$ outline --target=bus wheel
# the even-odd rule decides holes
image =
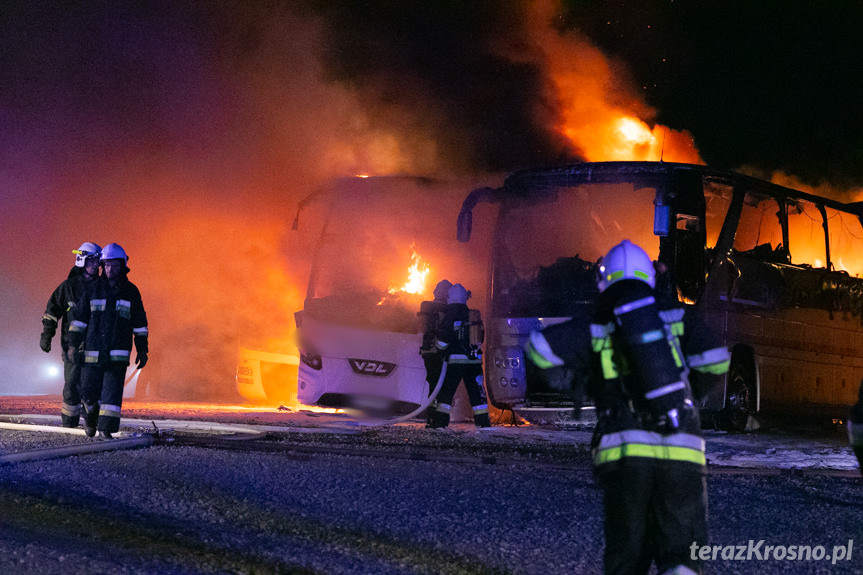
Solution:
[[[753,414],[757,405],[756,396],[757,391],[755,371],[751,363],[740,358],[733,356],[728,375],[728,383],[725,406],[721,414],[722,428],[727,431],[740,432],[745,431],[749,416]]]

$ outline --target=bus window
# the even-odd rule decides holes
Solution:
[[[825,240],[821,214],[817,206],[813,203],[801,200],[793,200],[788,202],[789,249],[791,262],[796,265],[808,265],[815,268],[823,268],[827,266]]]
[[[706,245],[708,249],[714,248],[718,239],[723,223],[726,217],[733,193],[732,186],[718,182],[707,180],[704,184],[705,203],[706,209],[705,217]]]
[[[738,253],[751,252],[760,259],[767,260],[777,259],[781,261],[786,260],[779,252],[779,248],[782,247],[782,228],[780,218],[781,211],[777,201],[773,198],[751,194],[747,194],[743,207],[735,237],[734,248]]]
[[[831,262],[835,270],[848,272],[852,276],[859,277],[863,268],[863,227],[858,219],[847,213],[826,207],[829,235]]]

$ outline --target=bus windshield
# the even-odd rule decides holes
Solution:
[[[314,253],[304,311],[308,316],[333,323],[413,334],[418,330],[417,312],[422,300],[430,298],[435,284],[445,277],[464,284],[478,295],[483,296],[481,287],[486,276],[480,264],[485,258],[480,246],[460,244],[454,237],[452,223],[457,213],[466,184],[405,177],[350,178],[337,181],[317,205],[319,213],[303,214],[304,225],[318,223],[320,230]]]
[[[633,188],[632,184],[593,184],[545,189],[536,194],[527,193],[524,197],[501,206],[497,224],[493,254],[493,288],[496,296],[493,302],[492,315],[511,317],[571,317],[596,297],[594,265],[612,246],[627,238],[643,247],[652,259],[658,259],[659,241],[653,234],[653,201],[657,190],[651,187]]]

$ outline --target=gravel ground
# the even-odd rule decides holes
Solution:
[[[411,425],[329,432],[325,429],[285,429],[263,441],[220,440],[202,447],[200,435],[178,434],[171,444],[0,465],[0,573],[52,575],[175,574],[600,574],[602,551],[601,497],[593,482],[586,439],[590,432],[575,430],[550,435],[535,427],[478,432],[468,425],[437,433]],[[851,558],[837,561],[725,560],[720,555],[705,564],[707,574],[863,573],[863,482],[856,476],[753,469],[725,471],[708,476],[711,543],[721,547],[757,544],[788,547],[792,545],[824,546],[827,552],[853,541]],[[0,453],[58,446],[111,445],[76,435],[0,430]]]

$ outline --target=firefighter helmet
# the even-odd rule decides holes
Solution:
[[[597,284],[600,292],[604,292],[612,284],[625,279],[633,279],[642,281],[648,284],[651,288],[655,288],[655,271],[652,260],[643,249],[628,240],[624,240],[619,244],[613,247],[597,265]]]
[[[438,283],[434,289],[433,294],[435,300],[446,301],[448,293],[453,284],[448,280],[444,279]]]
[[[467,300],[471,297],[471,292],[467,290],[460,284],[454,284],[449,290],[447,298],[447,303],[450,304],[457,303],[466,304]]]
[[[101,250],[101,247],[94,243],[88,242],[84,242],[78,249],[73,251],[76,257],[75,262],[75,267],[84,267],[87,259],[94,258],[99,258]]]
[[[129,258],[123,248],[119,245],[115,243],[111,243],[104,248],[101,253],[101,259],[102,261],[114,259],[121,259],[127,262]]]

